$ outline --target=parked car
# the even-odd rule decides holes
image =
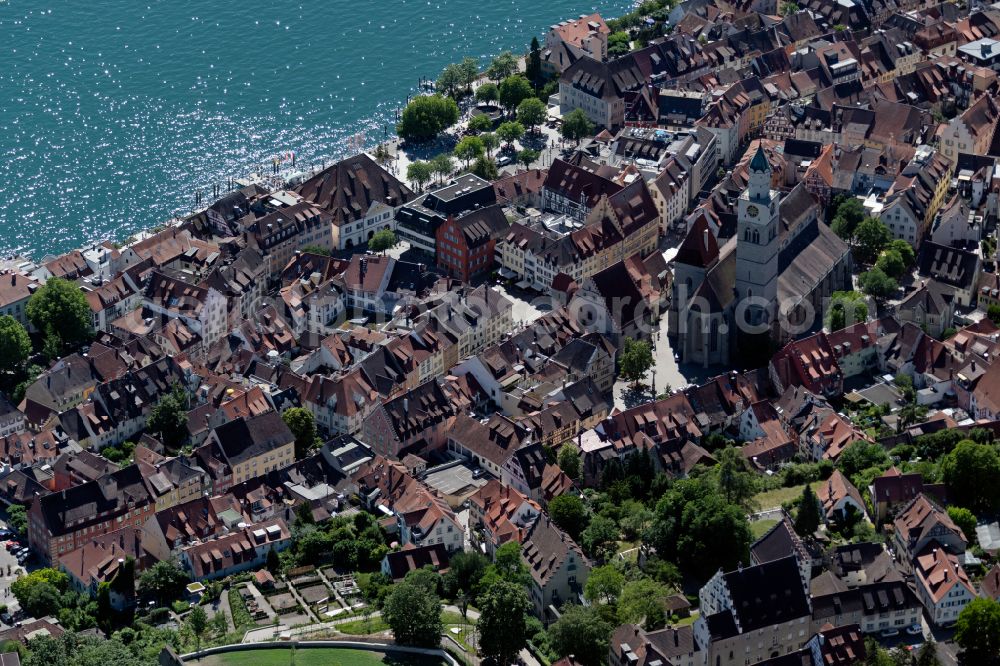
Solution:
[[[920,623],[916,623],[911,625],[906,628],[906,633],[913,636],[923,635],[923,628]]]
[[[894,628],[886,628],[879,633],[882,638],[889,638],[894,637],[899,635],[899,630]]]
[[[496,159],[496,163],[498,167],[502,167],[511,164],[512,160],[509,156],[501,155]]]
[[[13,619],[9,612],[5,611],[2,613],[0,613],[0,622],[3,622],[4,624],[11,625],[13,624]]]

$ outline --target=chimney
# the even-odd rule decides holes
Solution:
[[[707,227],[703,232],[703,239],[705,250],[707,251],[709,247],[709,237],[710,231]]]

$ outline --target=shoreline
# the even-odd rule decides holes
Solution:
[[[194,188],[195,195],[212,192],[215,185],[219,185],[218,195],[200,196],[194,205],[167,218],[139,229],[123,237],[114,233],[103,238],[83,241],[69,249],[58,252],[48,251],[41,253],[36,250],[12,250],[10,254],[0,257],[0,268],[9,269],[27,261],[41,266],[46,257],[61,257],[76,251],[83,252],[110,242],[120,248],[128,247],[166,228],[181,225],[185,219],[204,211],[220,198],[241,188],[235,181],[263,182],[271,178],[279,179],[281,184],[273,189],[294,187],[289,180],[300,175],[305,179],[346,158],[363,152],[372,157],[371,150],[380,145],[386,145],[395,157],[392,164],[382,167],[406,184],[405,171],[407,160],[399,160],[400,142],[393,123],[391,132],[380,141],[370,142],[367,130],[362,129],[341,140],[345,150],[338,156],[329,156],[325,159],[310,158],[308,166],[279,169],[277,173],[269,173],[266,168],[275,158],[298,153],[287,146],[274,154],[254,161],[241,173],[230,173],[217,182],[212,182]],[[421,94],[433,94],[435,78],[420,76],[418,86],[404,97],[408,100]],[[443,131],[438,140],[467,124],[468,118],[463,114],[457,123]],[[519,71],[523,72],[528,54],[511,52],[517,59]],[[406,102],[395,108],[398,120]],[[477,79],[473,87],[487,77],[484,70]],[[478,59],[495,57],[500,54],[483,54]],[[546,30],[536,35],[542,44]],[[356,146],[350,143],[361,138]],[[636,0],[630,8],[635,8]],[[430,184],[424,191],[431,189]],[[592,8],[587,11],[598,11]]]

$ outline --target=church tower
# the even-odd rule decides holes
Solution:
[[[775,303],[777,296],[779,241],[779,193],[771,188],[772,169],[761,146],[757,151],[749,164],[749,186],[741,195],[738,201],[738,210],[735,289],[737,306],[744,299],[752,297],[765,299],[770,304],[766,307],[752,305],[744,316],[749,323],[755,324],[768,322],[768,313],[777,311]]]

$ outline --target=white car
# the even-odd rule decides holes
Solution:
[[[921,623],[916,623],[911,625],[906,628],[906,633],[912,636],[923,636],[923,629]]]

